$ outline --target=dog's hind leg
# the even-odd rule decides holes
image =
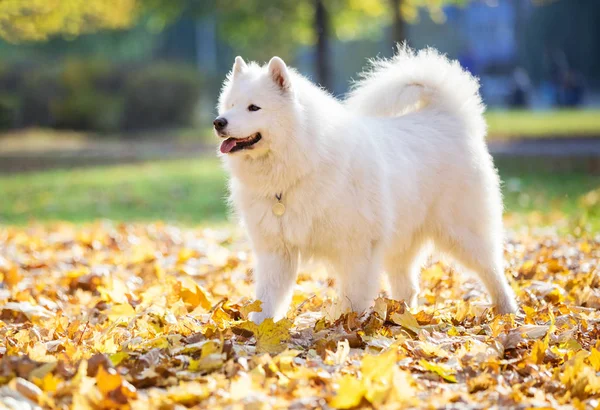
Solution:
[[[504,274],[503,248],[502,203],[500,194],[498,177],[493,169],[490,157],[482,154],[479,170],[472,169],[462,178],[456,178],[452,187],[440,201],[432,220],[434,228],[431,233],[436,246],[451,256],[464,267],[476,273],[482,281],[499,313],[515,313],[518,308],[514,293]]]
[[[278,320],[284,317],[290,305],[297,272],[298,260],[298,252],[295,250],[284,250],[286,251],[264,252],[257,252],[257,262],[254,271],[256,298],[262,302],[262,312],[252,312],[249,318],[256,323],[260,323],[267,318],[274,318],[274,320]]]
[[[359,313],[363,312],[371,306],[380,289],[380,284],[382,260],[382,251],[381,247],[378,243],[374,243],[364,251],[357,254],[350,252],[341,256],[341,258],[333,262],[337,275],[337,281],[338,293],[343,311],[351,310]]]
[[[445,235],[440,235],[436,240],[436,245],[456,259],[463,266],[479,275],[499,313],[515,313],[518,309],[513,291],[504,275],[502,243],[500,238],[495,238],[484,232],[477,232],[463,226],[446,231]]]

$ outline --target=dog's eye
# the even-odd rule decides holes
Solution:
[[[253,104],[252,104],[248,106],[248,110],[252,112],[260,110],[261,108]]]

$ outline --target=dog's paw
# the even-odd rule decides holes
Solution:
[[[266,318],[267,320],[267,315],[263,312],[252,312],[248,315],[248,319],[258,325],[260,325]]]
[[[513,314],[518,312],[519,310],[518,306],[515,299],[510,297],[507,297],[507,298],[499,303],[496,304],[496,311],[500,314]]]

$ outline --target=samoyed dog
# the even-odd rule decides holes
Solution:
[[[262,301],[262,311],[250,318],[258,323],[271,316],[277,320],[285,315],[290,304],[300,258],[323,261],[335,277],[343,309],[361,312],[367,309],[379,292],[382,272],[387,272],[392,297],[415,307],[419,290],[420,268],[432,245],[467,269],[476,273],[482,281],[499,313],[510,313],[518,310],[514,294],[504,275],[502,209],[499,179],[485,141],[486,129],[478,81],[454,62],[432,49],[416,52],[400,46],[392,59],[374,61],[346,99],[338,100],[286,65],[282,59],[274,56],[267,65],[247,64],[238,56],[223,86],[218,105],[219,116],[214,121],[215,132],[221,138],[220,155],[230,175],[231,201],[249,235],[256,260],[254,274],[257,298]]]

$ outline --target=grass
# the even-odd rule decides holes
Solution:
[[[500,173],[503,180],[503,193],[508,225],[557,226],[562,232],[577,233],[584,227],[588,230],[595,232],[600,232],[600,175],[592,175],[580,173],[535,173],[523,174],[501,169]]]
[[[521,111],[517,110],[503,111],[489,111],[486,115],[489,128],[490,139],[495,140],[534,137],[600,137],[600,110],[585,110]]]
[[[0,177],[0,223],[11,224],[23,224],[31,220],[50,221],[59,220],[82,222],[100,218],[106,218],[122,221],[136,221],[163,220],[190,223],[210,222],[224,220],[226,216],[224,201],[226,195],[225,176],[216,159],[164,161],[132,165],[112,166],[69,170],[49,171]]]
[[[41,172],[11,176],[0,176],[0,224],[24,224],[32,220],[45,221],[65,220],[79,223],[104,218],[120,221],[147,221],[162,220],[185,224],[198,224],[224,222],[228,216],[224,199],[226,195],[226,177],[217,160],[211,158],[191,160],[161,161],[142,164]],[[592,191],[600,188],[600,176],[581,174],[524,174],[505,169],[500,172],[505,183],[503,188],[507,212],[520,216],[533,214],[557,216],[566,215],[576,218],[589,215],[586,207],[582,205],[583,197],[588,194],[587,202],[591,210],[596,208]],[[554,222],[550,219],[545,219],[549,224]],[[596,224],[600,225],[600,214]]]

